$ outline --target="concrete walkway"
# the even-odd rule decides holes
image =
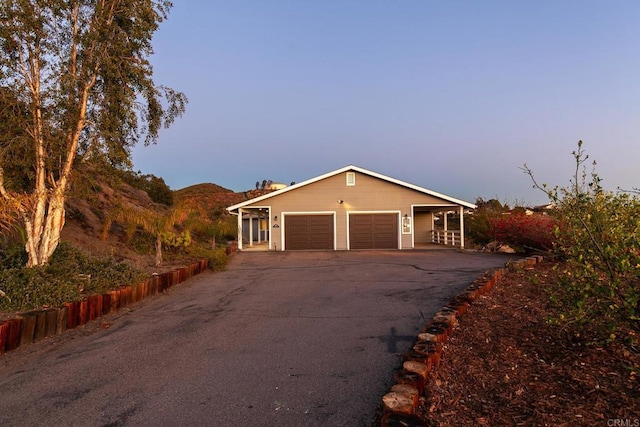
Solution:
[[[119,425],[306,426],[369,426],[384,394],[393,382],[393,371],[402,363],[400,355],[410,347],[421,327],[437,310],[485,270],[504,265],[508,258],[497,255],[441,250],[414,251],[336,252],[257,252],[236,254],[225,272],[205,273],[160,296],[149,298],[129,310],[71,332],[0,357],[0,426],[67,425],[115,426]]]

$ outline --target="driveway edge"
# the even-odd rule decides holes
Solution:
[[[423,394],[430,372],[434,371],[439,365],[444,345],[452,334],[458,318],[464,315],[471,304],[481,296],[490,291],[502,277],[506,268],[515,269],[530,267],[543,260],[542,256],[537,255],[514,261],[510,261],[505,264],[505,268],[490,269],[476,279],[463,291],[442,307],[422,329],[411,350],[403,355],[404,360],[401,369],[393,375],[395,383],[389,392],[382,397],[382,417],[380,421],[380,427],[405,426],[427,426],[422,420],[414,416],[415,411],[419,403],[419,397]]]

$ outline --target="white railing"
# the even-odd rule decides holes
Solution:
[[[456,246],[460,246],[460,242],[461,234],[459,231],[443,230],[431,230],[431,239],[432,243],[447,245]]]

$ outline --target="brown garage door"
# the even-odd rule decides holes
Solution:
[[[287,215],[285,219],[285,250],[330,250],[334,249],[334,226],[333,215]]]
[[[350,249],[398,249],[398,218],[397,214],[351,214],[349,217],[349,229]]]

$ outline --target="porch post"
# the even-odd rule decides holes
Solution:
[[[249,247],[253,247],[253,213],[249,213]]]
[[[436,239],[435,224],[435,214],[432,210],[431,213],[431,243],[435,243]]]
[[[268,249],[271,250],[272,248],[272,241],[271,237],[272,225],[272,216],[271,207],[269,207],[267,213],[267,221],[266,225],[267,229],[265,232],[265,239],[267,240],[268,244]]]
[[[464,216],[463,218],[464,212],[464,207],[460,205],[459,209],[460,221],[460,248],[463,249],[464,247]]]
[[[444,214],[443,222],[444,232],[444,244],[447,245],[448,243],[448,211],[445,211]]]
[[[261,242],[261,230],[262,232],[261,223],[261,212],[259,211],[257,216],[258,222],[257,220],[258,228],[258,232],[257,241],[260,246]]]
[[[242,244],[243,236],[242,238],[243,233],[242,226],[242,220],[243,212],[242,208],[238,208],[238,222],[237,226],[238,232],[237,240],[238,250],[242,250],[243,245]]]

